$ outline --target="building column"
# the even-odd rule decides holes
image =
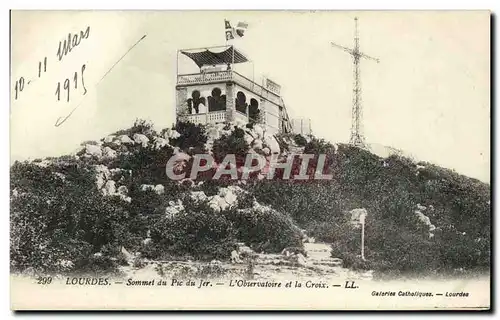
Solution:
[[[177,118],[182,117],[182,115],[184,115],[188,113],[187,102],[187,88],[185,87],[177,87],[176,90],[176,114]]]
[[[257,119],[257,123],[264,125],[266,124],[266,100],[262,99],[260,99],[259,110],[260,110],[259,114],[259,118]]]
[[[227,84],[226,82],[226,120],[227,122],[231,122],[234,120],[235,104],[234,87],[233,83],[228,82]]]

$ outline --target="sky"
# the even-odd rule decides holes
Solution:
[[[310,118],[314,134],[333,142],[348,142],[350,134],[353,80],[352,60],[347,53],[331,46],[330,41],[350,48],[353,44],[354,17],[358,15],[361,51],[380,60],[379,64],[367,59],[361,62],[363,125],[367,142],[394,147],[425,161],[434,163],[486,182],[490,182],[490,18],[488,12],[428,12],[368,11],[362,12],[336,11],[189,11],[59,11],[27,12],[13,11],[11,21],[11,100],[10,113],[11,161],[62,155],[74,151],[82,141],[99,139],[120,129],[130,127],[137,118],[150,120],[159,128],[170,126],[175,120],[175,93],[176,71],[188,73],[197,70],[195,64],[184,58],[177,59],[177,49],[225,45],[224,20],[248,22],[248,29],[243,38],[233,43],[251,59],[252,63],[237,65],[234,69],[259,81],[263,74],[281,85],[283,98],[291,118]],[[90,27],[89,35],[59,61],[57,54],[59,43],[68,37],[68,33],[79,35]],[[63,117],[77,107],[69,119],[57,128],[54,124],[59,117]],[[38,66],[47,56],[47,68],[38,76]],[[66,101],[65,79],[68,79],[70,102]],[[60,82],[60,102],[55,93]],[[19,81],[22,76],[25,81],[21,92]],[[83,74],[85,90],[82,85],[82,67],[85,63]],[[77,71],[77,88],[73,82]],[[119,60],[138,41],[137,45]]]

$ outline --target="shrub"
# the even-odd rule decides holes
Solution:
[[[219,188],[235,183],[228,180],[206,180],[203,184],[189,187],[180,185],[166,177],[165,165],[174,150],[169,146],[156,150],[138,145],[128,148],[115,159],[109,160],[108,167],[133,171],[119,183],[126,186],[132,199],[130,205],[116,197],[104,197],[96,190],[93,166],[98,160],[72,157],[53,157],[31,163],[15,162],[11,167],[11,233],[10,246],[12,271],[22,271],[30,267],[42,272],[66,272],[71,268],[92,271],[94,261],[97,268],[113,270],[121,255],[118,249],[123,245],[132,251],[138,250],[150,257],[214,259],[227,257],[232,249],[231,243],[238,239],[246,242],[256,250],[279,253],[283,248],[300,246],[300,233],[295,224],[306,229],[309,235],[332,244],[332,253],[353,268],[368,268],[394,274],[448,272],[455,269],[489,268],[491,239],[491,197],[489,185],[428,163],[419,163],[419,167],[410,159],[395,155],[383,159],[366,150],[345,144],[333,145],[324,140],[314,138],[304,145],[304,153],[327,154],[327,168],[334,176],[329,181],[250,180],[243,186],[250,193],[238,197],[239,209],[215,214],[207,205],[195,205],[185,201],[186,212],[170,220],[165,217],[165,209],[169,201],[182,199],[188,190],[202,190],[209,196],[217,194]],[[190,154],[203,152],[207,139],[204,126],[181,122],[174,126],[181,136],[169,142]],[[236,127],[232,133],[215,140],[213,150],[216,160],[220,161],[229,153],[237,154],[242,161],[249,148],[244,139],[245,131]],[[355,208],[366,208],[368,212],[365,234],[365,261],[358,261],[360,233],[345,222],[346,213]],[[417,203],[430,207],[425,213],[436,227],[433,238],[429,238],[429,230],[414,216]],[[151,124],[137,119],[133,127],[116,133],[132,136],[136,132],[150,137],[155,134]],[[298,145],[304,144],[303,136],[278,135],[279,146],[285,151],[293,138]],[[163,184],[166,193],[160,196],[151,191],[140,191],[141,184]],[[254,210],[253,199],[269,206],[274,210]],[[144,245],[142,241],[150,229],[153,242]],[[102,253],[102,258],[92,256],[97,252]]]
[[[204,279],[209,278],[219,278],[223,276],[227,273],[225,269],[220,265],[216,264],[212,265],[213,264],[209,264],[201,267],[196,273],[195,277],[198,278]]]
[[[27,163],[17,163],[12,169],[14,179],[10,182],[20,195],[11,198],[11,266],[18,271],[31,267],[44,272],[55,272],[60,271],[59,262],[63,260],[71,262],[77,269],[85,270],[92,253],[99,252],[103,246],[111,244],[118,244],[128,240],[123,231],[131,228],[127,225],[129,216],[126,203],[116,198],[104,197],[98,192],[95,186],[92,170],[85,168],[79,169],[79,175],[71,171],[66,171],[65,180],[54,178],[53,168],[41,168],[35,165]],[[45,180],[45,184],[40,183]]]
[[[289,140],[290,142],[289,136],[291,135],[287,134],[277,134],[275,135],[276,141],[277,141],[281,151],[284,152],[284,151],[288,152],[289,150]]]
[[[300,134],[295,134],[293,137],[294,141],[297,146],[306,146],[308,142],[307,141],[305,137]]]
[[[141,119],[136,119],[132,127],[127,129],[120,130],[114,133],[114,135],[127,135],[131,138],[132,138],[134,134],[141,134],[145,135],[151,140],[156,133],[154,129],[154,126],[152,122],[147,120]]]
[[[244,164],[245,158],[249,149],[249,147],[244,138],[245,132],[242,128],[236,127],[231,133],[230,135],[224,135],[220,138],[214,141],[213,146],[213,152],[214,158],[217,163],[221,163],[227,154],[232,154],[236,155],[236,159],[238,166],[242,166]]]
[[[225,259],[229,257],[234,241],[234,231],[230,222],[223,215],[214,212],[211,208],[205,206],[201,206],[194,210],[187,208],[186,213],[182,212],[172,218],[162,217],[151,226],[151,237],[157,250],[162,250],[164,253],[174,255],[190,255],[195,258],[204,260],[219,259]],[[156,254],[153,250],[152,254]]]
[[[118,273],[118,262],[111,257],[102,255],[92,255],[86,259],[82,260],[81,259],[75,267],[79,274],[98,275],[114,274]]]
[[[274,210],[266,210],[247,209],[243,210],[232,210],[227,212],[226,215],[233,225],[236,232],[236,237],[257,251],[273,252],[276,253],[280,252],[286,247],[302,247],[301,236],[300,230],[295,226],[293,222],[289,217]]]
[[[208,139],[206,134],[206,130],[204,126],[200,124],[197,125],[190,122],[177,122],[173,128],[181,135],[178,138],[172,139],[169,141],[171,145],[179,147],[183,151],[191,155],[204,153],[206,152],[205,145]],[[166,130],[162,131],[162,136],[165,131]]]
[[[136,148],[133,153],[123,153],[108,166],[111,168],[120,168],[126,170],[132,170],[134,179],[131,183],[140,184],[174,184],[170,178],[169,179],[166,173],[166,164],[173,154],[173,149],[168,146],[158,150],[147,148]]]

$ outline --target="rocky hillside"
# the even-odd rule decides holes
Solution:
[[[14,163],[11,168],[11,266],[14,271],[34,270],[48,272],[115,272],[119,266],[128,264],[125,252],[140,253],[141,259],[158,260],[228,260],[237,243],[243,243],[257,253],[279,253],[286,247],[302,248],[304,238],[311,237],[331,244],[333,257],[343,259],[344,266],[356,269],[373,269],[385,273],[450,273],[490,267],[490,186],[428,163],[416,163],[397,155],[382,158],[365,150],[342,144],[335,145],[319,139],[294,135],[269,136],[260,126],[224,125],[202,126],[179,122],[174,127],[158,131],[145,121],[137,121],[132,128],[122,130],[97,141],[84,142],[72,155]],[[211,179],[227,154],[236,154],[239,176],[244,159],[248,152],[269,157],[276,154],[282,162],[296,153],[327,154],[326,171],[334,176],[332,180],[286,180],[281,170],[274,179],[266,179],[265,170],[253,173],[248,180]],[[351,223],[352,209],[366,209],[366,261],[359,259],[359,230]],[[189,176],[195,154],[209,154],[216,160],[212,168],[191,180]],[[186,173],[186,178],[175,181],[166,176],[166,164],[174,154],[177,160],[173,165],[175,173]],[[301,162],[294,162],[292,172],[298,173]],[[308,174],[314,175],[314,164]],[[317,156],[311,162],[317,164]]]

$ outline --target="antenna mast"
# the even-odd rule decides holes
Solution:
[[[353,70],[354,75],[353,94],[352,117],[352,123],[350,139],[350,144],[360,147],[365,147],[365,139],[363,131],[362,120],[363,113],[362,110],[361,89],[360,72],[360,59],[364,58],[373,60],[379,63],[379,59],[371,57],[361,52],[360,53],[359,42],[358,17],[353,18],[355,22],[354,49],[352,49],[341,46],[335,43],[331,42],[332,46],[339,48],[350,54],[353,58],[354,67]]]

